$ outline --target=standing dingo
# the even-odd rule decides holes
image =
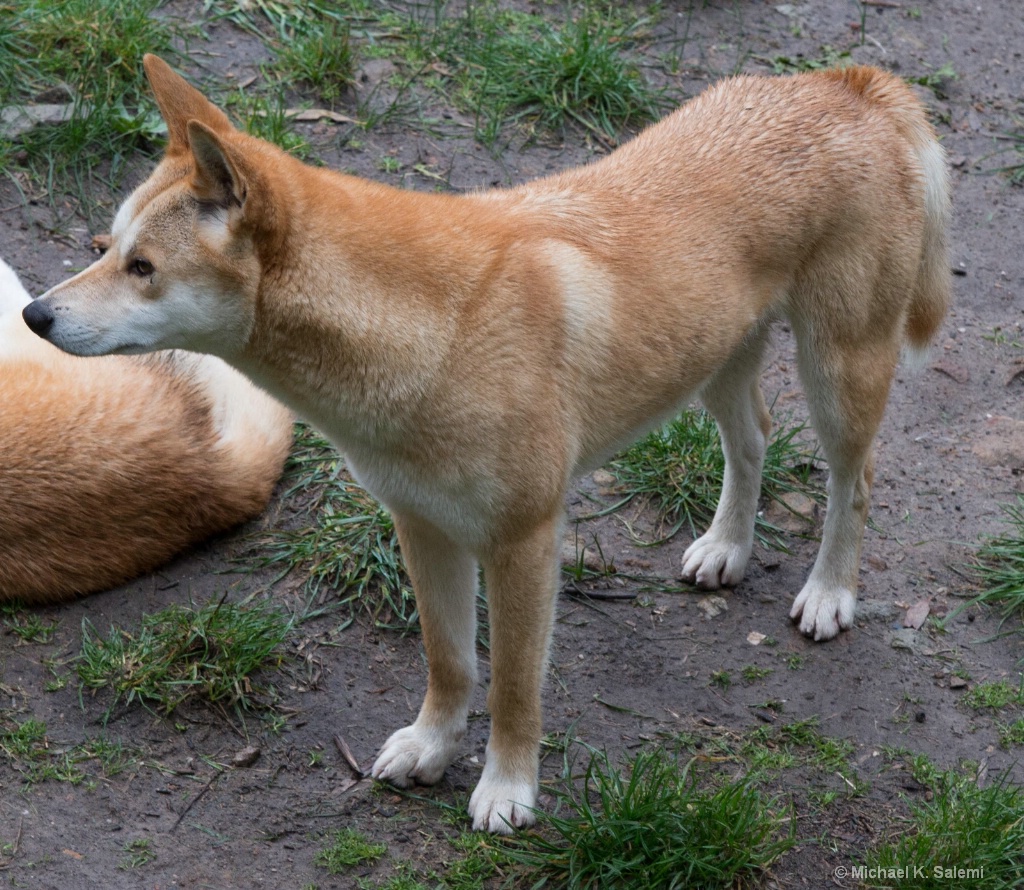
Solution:
[[[402,191],[302,164],[271,145],[234,130],[227,117],[160,60],[149,55],[144,65],[170,133],[166,157],[118,211],[109,254],[25,309],[25,321],[38,334],[73,354],[96,355],[179,347],[217,354],[298,411],[340,446],[354,475],[391,510],[417,598],[430,672],[419,718],[386,741],[372,772],[400,786],[436,782],[459,748],[476,679],[474,605],[478,565],[484,566],[491,621],[490,736],[485,767],[469,804],[475,828],[504,833],[534,820],[541,725],[541,690],[553,620],[564,495],[572,477],[599,464],[698,394],[719,423],[727,462],[723,492],[712,526],[683,555],[682,575],[709,589],[740,581],[749,558],[769,418],[756,380],[773,320],[787,318],[795,331],[801,376],[831,476],[821,549],[791,612],[803,633],[825,640],[852,625],[860,550],[872,477],[871,448],[902,347],[924,350],[944,317],[950,295],[945,242],[948,202],[944,156],[914,94],[896,77],[865,66],[784,78],[738,77],[717,85],[600,161],[515,188],[461,196]]]

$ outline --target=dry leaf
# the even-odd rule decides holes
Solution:
[[[366,775],[357,762],[343,737],[336,733],[333,738],[336,746],[339,752],[357,777],[362,778]]]
[[[290,109],[286,110],[285,114],[294,121],[303,122],[315,122],[323,119],[327,119],[337,123],[358,123],[357,120],[343,114],[328,109],[318,108],[311,109]]]
[[[930,600],[924,599],[918,601],[908,608],[903,621],[904,627],[918,629],[922,626],[929,614],[931,605]]]
[[[758,645],[768,637],[765,634],[752,631],[747,636],[747,642],[753,645]]]

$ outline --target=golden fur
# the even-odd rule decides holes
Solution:
[[[29,298],[12,272],[0,262],[0,511],[0,601],[52,602],[113,587],[160,566],[185,547],[258,515],[265,508],[289,447],[291,426],[289,412],[216,359],[176,352],[133,358],[113,357],[89,360],[67,355],[29,332],[19,314]]]
[[[460,196],[407,192],[305,165],[232,127],[225,116],[158,59],[147,57],[146,70],[170,132],[167,156],[117,215],[114,247],[104,259],[43,297],[24,317],[34,330],[68,351],[88,355],[181,347],[216,353],[305,416],[341,447],[355,476],[392,511],[418,602],[430,670],[425,701],[417,720],[388,739],[372,772],[398,785],[437,781],[458,750],[476,677],[473,606],[478,566],[485,572],[491,621],[491,732],[486,763],[469,805],[475,827],[503,833],[533,820],[541,723],[541,689],[552,625],[564,496],[573,475],[593,467],[699,395],[720,425],[727,462],[722,498],[710,529],[683,554],[682,575],[707,588],[739,582],[749,557],[769,417],[756,381],[771,323],[784,316],[793,326],[810,411],[830,465],[830,495],[820,553],[791,613],[804,634],[832,638],[853,619],[859,555],[871,484],[871,447],[902,346],[923,350],[943,319],[949,298],[945,237],[948,203],[944,158],[919,104],[900,79],[869,67],[780,78],[740,77],[718,84],[601,161],[514,188]]]

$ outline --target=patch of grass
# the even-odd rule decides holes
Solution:
[[[781,55],[765,60],[770,64],[775,74],[789,74],[828,69],[846,67],[853,64],[853,60],[849,51],[840,51],[829,45],[821,46],[822,53],[820,57],[810,58],[800,55],[790,57]]]
[[[11,760],[17,760],[33,757],[38,753],[47,749],[48,745],[46,738],[46,724],[31,718],[21,723],[14,723],[0,731],[0,751]]]
[[[1018,706],[1024,703],[1024,675],[1021,675],[1020,683],[1013,683],[1008,680],[1002,680],[978,684],[966,692],[960,700],[966,705],[976,710],[988,709],[999,710],[1012,706]]]
[[[484,890],[488,881],[498,875],[500,867],[508,862],[507,847],[490,835],[477,832],[466,832],[451,839],[452,846],[464,855],[460,858],[448,861],[444,870],[442,887],[446,890]]]
[[[983,334],[981,339],[999,346],[1004,346],[1008,345],[1014,349],[1024,349],[1024,342],[1020,339],[1021,328],[1019,323],[1014,326],[1011,333],[999,325],[994,326],[991,334]],[[1022,144],[1022,151],[1024,151],[1024,144]]]
[[[975,571],[984,592],[950,614],[947,621],[969,605],[978,604],[989,604],[1001,607],[1006,615],[1024,613],[1024,497],[1019,496],[1016,504],[1002,506],[1003,513],[1002,522],[1007,527],[1003,534],[990,537],[984,540],[977,553]]]
[[[758,728],[747,735],[740,746],[740,754],[750,762],[751,775],[765,771],[777,771],[790,768],[799,764],[805,764],[830,775],[839,774],[847,784],[847,790],[857,791],[859,786],[849,766],[849,761],[855,750],[852,742],[824,735],[818,728],[814,718],[779,726],[771,726]]]
[[[547,14],[512,11],[494,0],[474,0],[449,15],[445,3],[410,5],[407,16],[382,12],[377,19],[410,68],[417,70],[419,81],[440,92],[451,94],[452,101],[474,117],[476,139],[491,146],[509,125],[531,132],[557,132],[574,125],[598,134],[604,139],[615,140],[622,128],[641,124],[658,116],[666,103],[663,92],[652,87],[627,53],[644,35],[646,20],[609,4],[589,2],[567,6],[567,17],[559,21]],[[369,55],[381,55],[382,49],[369,38],[366,50]]]
[[[402,169],[402,162],[394,156],[387,155],[378,159],[377,164],[377,169],[383,172],[391,174],[398,174]]]
[[[339,99],[347,87],[352,83],[355,65],[355,56],[348,22],[317,16],[307,21],[279,46],[275,60],[269,70],[285,85],[305,84],[313,89],[322,100],[332,103]]]
[[[104,776],[111,777],[119,774],[138,762],[134,751],[120,741],[116,741],[100,737],[89,740],[77,747],[82,759],[96,760],[100,764]]]
[[[212,13],[214,18],[226,18],[239,27],[265,39],[287,42],[296,34],[312,30],[330,19],[345,22],[350,15],[370,10],[369,0],[346,0],[346,4],[339,4],[330,0],[235,0],[231,2],[216,2],[212,0],[205,0],[203,12]],[[267,26],[271,29],[271,34],[267,35]]]
[[[123,849],[126,854],[117,867],[124,870],[140,868],[157,858],[156,853],[152,850],[148,839],[135,839],[124,844]]]
[[[610,463],[610,467],[620,484],[635,497],[649,498],[657,504],[662,522],[671,527],[660,540],[670,539],[685,525],[696,538],[699,528],[706,528],[712,520],[721,490],[725,463],[716,425],[711,416],[702,410],[688,409],[660,430],[652,432]],[[767,447],[762,478],[762,497],[785,505],[782,495],[796,492],[820,501],[822,493],[810,481],[818,457],[800,440],[806,425],[784,424],[773,431]],[[780,531],[758,514],[756,521],[756,533],[762,542],[784,549]]]
[[[865,865],[870,869],[895,869],[912,864],[920,870],[900,879],[900,890],[944,890],[953,882],[979,890],[1010,890],[1021,886],[1024,881],[1024,790],[1006,780],[979,789],[970,777],[949,772],[942,774],[932,801],[912,806],[909,826],[902,829],[896,839],[882,844],[867,855]],[[891,886],[891,880],[866,881],[864,887]],[[957,872],[958,869],[972,869],[970,873]]]
[[[910,83],[922,86],[931,90],[940,98],[945,98],[945,87],[948,81],[957,79],[957,73],[951,63],[946,63],[939,68],[931,71],[924,75],[905,78]]]
[[[811,760],[822,769],[840,771],[845,769],[855,750],[853,743],[848,740],[825,735],[818,729],[816,720],[812,718],[807,720],[795,722],[778,728],[778,737],[785,742],[808,749],[812,752]]]
[[[712,673],[710,683],[726,691],[731,687],[733,681],[730,673],[726,670],[720,670]]]
[[[4,603],[0,608],[0,619],[6,632],[15,635],[24,643],[46,643],[52,639],[56,626],[56,621],[45,621],[37,614],[15,603]]]
[[[415,873],[411,871],[403,870],[397,874],[393,875],[382,883],[371,882],[367,879],[358,879],[357,884],[360,890],[436,890],[423,883]],[[444,885],[446,890],[451,886],[446,881]]]
[[[613,139],[621,129],[656,118],[665,103],[662,95],[647,84],[638,66],[624,55],[641,23],[619,20],[597,6],[584,8],[584,12],[557,25],[539,16],[497,12],[493,7],[482,6],[462,20],[458,40],[450,48],[445,61],[457,66],[458,100],[477,117],[477,136],[485,143],[493,142],[507,123],[528,123],[543,131],[556,131],[571,122]]]
[[[747,665],[742,669],[741,674],[744,680],[751,683],[765,678],[774,671],[770,668],[764,668],[751,665]]]
[[[106,777],[115,776],[136,759],[123,743],[111,741],[102,737],[89,739],[82,743],[73,745],[55,744],[50,740],[45,722],[30,718],[20,722],[0,713],[0,753],[23,777],[28,786],[49,780],[78,785],[89,780],[89,775],[80,765],[95,760]]]
[[[164,17],[152,15],[162,0],[109,0],[100,4],[89,0],[25,0],[15,4],[0,4],[0,85],[0,105],[20,105],[44,100],[72,105],[70,119],[62,123],[35,127],[17,139],[19,148],[25,152],[29,171],[54,205],[63,190],[72,193],[83,211],[90,214],[97,206],[86,194],[102,181],[108,188],[120,180],[126,160],[137,149],[147,149],[165,131],[141,76],[141,58],[146,51],[174,57],[173,39],[184,35],[182,28]],[[10,150],[5,158],[0,154],[0,168],[12,165]]]
[[[1020,718],[1012,723],[1001,727],[1000,732],[1000,743],[1003,747],[1008,748],[1018,746],[1024,746],[1024,718]]]
[[[339,874],[357,865],[376,862],[387,852],[387,844],[372,844],[360,833],[352,829],[343,829],[335,832],[332,837],[332,843],[314,856],[314,864],[325,869],[331,874]]]
[[[636,755],[626,773],[613,766],[605,754],[594,754],[585,772],[581,789],[557,792],[559,814],[538,813],[540,832],[521,840],[521,846],[510,851],[511,858],[531,869],[535,888],[543,885],[576,890],[584,888],[623,890],[694,887],[723,889],[755,880],[794,843],[792,816],[774,799],[767,799],[742,780],[719,785],[711,790],[702,790],[693,771],[658,749]]]
[[[248,565],[280,568],[283,574],[298,570],[306,575],[305,589],[312,600],[322,603],[330,593],[343,604],[367,614],[378,626],[406,630],[416,625],[418,620],[412,589],[400,564],[397,536],[390,515],[373,498],[352,481],[344,469],[343,461],[333,446],[304,424],[298,426],[296,443],[285,469],[286,492],[283,497],[296,504],[309,525],[297,530],[273,529],[257,538],[244,558]]]
[[[249,710],[258,706],[257,694],[250,679],[255,671],[279,659],[279,648],[291,629],[291,623],[283,614],[263,605],[240,606],[222,600],[197,608],[176,605],[143,617],[140,630],[134,632],[112,628],[106,638],[99,636],[87,620],[83,622],[83,644],[75,670],[84,689],[109,689],[115,694],[107,716],[120,701],[129,704],[137,700],[168,714],[187,699],[199,697]]]

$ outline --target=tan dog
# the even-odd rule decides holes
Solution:
[[[233,128],[225,116],[155,57],[145,67],[170,132],[166,157],[116,215],[113,249],[93,266],[43,296],[23,313],[33,330],[69,352],[92,355],[181,347],[218,354],[308,418],[342,449],[355,476],[392,511],[416,594],[430,670],[425,702],[416,721],[387,740],[372,773],[401,786],[438,780],[458,749],[475,680],[474,605],[478,563],[484,567],[491,618],[491,732],[484,771],[469,804],[475,827],[503,833],[534,820],[542,691],[558,579],[563,500],[572,476],[595,466],[699,394],[720,425],[727,461],[724,488],[713,525],[683,556],[683,576],[711,588],[740,581],[749,555],[769,418],[756,380],[772,321],[788,317],[798,340],[800,369],[831,476],[821,552],[791,611],[804,633],[827,640],[852,623],[861,542],[871,486],[871,448],[903,344],[923,350],[940,324],[950,298],[945,241],[948,205],[944,158],[919,104],[901,80],[868,67],[774,79],[747,76],[723,82],[597,163],[511,189],[457,197],[401,191],[306,165]]]
[[[265,508],[291,442],[290,412],[217,359],[177,352],[145,357],[88,360],[69,356],[33,335],[25,326],[20,312],[31,300],[12,271],[0,261],[0,602],[16,599],[32,603],[51,602],[110,588],[158,567],[187,546],[253,517]]]

